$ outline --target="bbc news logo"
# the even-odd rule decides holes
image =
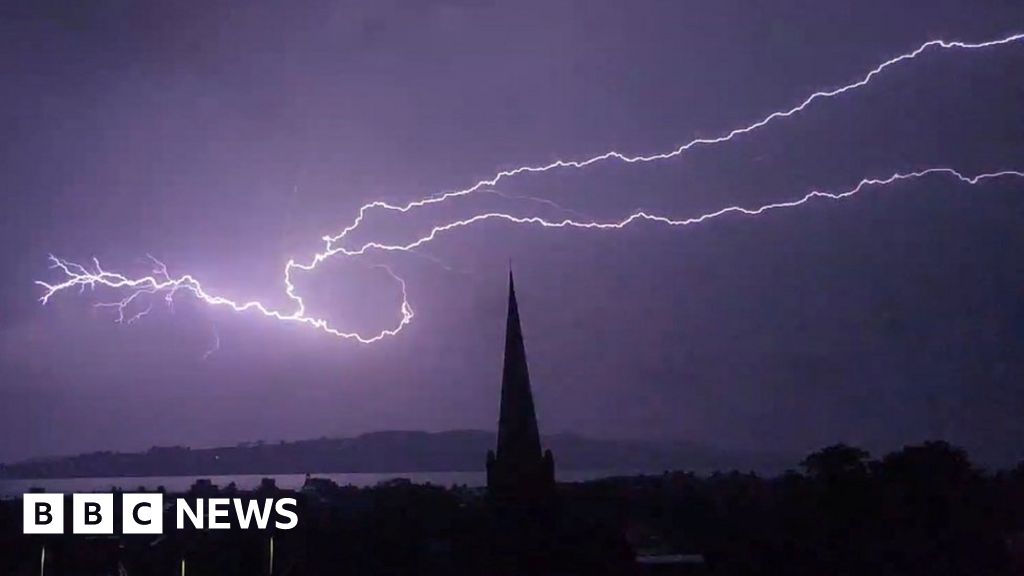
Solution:
[[[268,499],[200,498],[192,503],[183,498],[177,498],[175,504],[175,526],[179,531],[189,526],[198,529],[266,529],[272,525],[275,529],[290,530],[298,526],[297,503],[295,498]],[[116,512],[114,494],[77,494],[72,494],[71,517],[71,533],[89,535],[109,535],[114,533]],[[164,495],[160,493],[120,494],[121,504],[121,534],[162,534],[164,519]],[[63,534],[65,529],[65,494],[32,494],[23,494],[23,534]]]

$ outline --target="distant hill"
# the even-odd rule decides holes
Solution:
[[[97,452],[75,456],[32,460],[0,466],[0,478],[49,478],[319,473],[383,473],[461,471],[483,471],[486,451],[495,445],[495,433],[476,429],[434,433],[411,431],[385,431],[366,434],[351,438],[323,439],[273,443],[250,443],[229,447],[194,449],[186,447],[154,447],[142,453]],[[554,452],[557,470],[659,471],[677,469],[707,472],[718,470],[750,470],[767,473],[778,472],[798,461],[784,456],[721,450],[677,442],[624,441],[590,439],[571,434],[545,436],[542,443]]]

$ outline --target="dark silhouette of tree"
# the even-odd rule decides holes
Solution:
[[[812,453],[803,460],[801,465],[809,476],[815,480],[829,482],[852,478],[861,479],[867,476],[869,469],[869,462],[870,454],[865,450],[844,444],[837,444]]]

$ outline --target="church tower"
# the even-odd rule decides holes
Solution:
[[[554,493],[554,462],[550,450],[542,451],[528,371],[524,344],[511,270],[509,280],[509,295],[497,445],[496,451],[488,451],[487,460],[488,494],[501,500],[524,501],[535,501]]]

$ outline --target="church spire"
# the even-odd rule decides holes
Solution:
[[[509,291],[499,425],[497,452],[498,457],[508,456],[514,458],[540,458],[541,448],[518,309],[512,273],[510,269],[509,276]]]
[[[542,452],[528,370],[524,343],[512,274],[510,269],[509,280],[509,292],[497,449],[487,453],[488,492],[499,500],[529,502],[542,502],[554,492],[554,461],[550,450]]]

